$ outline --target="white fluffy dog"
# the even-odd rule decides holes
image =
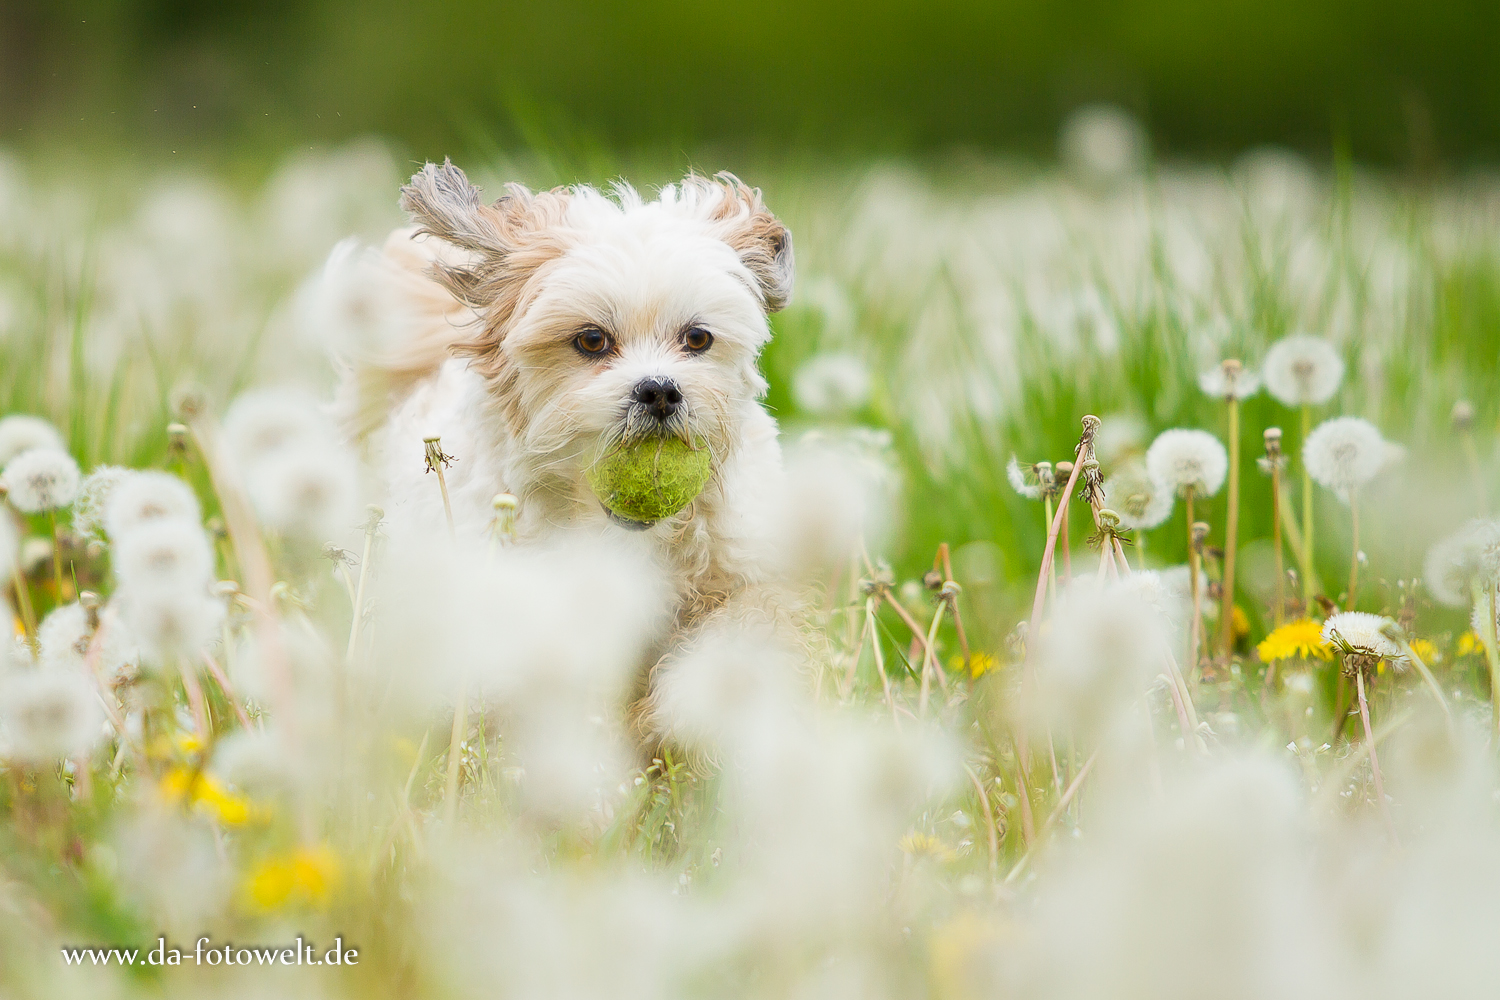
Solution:
[[[439,435],[443,451],[457,459],[446,472],[459,537],[482,540],[500,492],[519,497],[518,536],[524,543],[583,528],[631,539],[661,565],[677,590],[676,627],[679,639],[711,616],[743,617],[754,608],[775,607],[772,532],[782,467],[775,423],[758,401],[767,388],[756,361],[770,334],[767,315],[786,304],[793,283],[791,234],[763,205],[760,193],[729,175],[688,177],[649,201],[622,184],[608,196],[586,186],[533,193],[517,185],[489,205],[461,171],[447,162],[427,165],[402,190],[402,205],[416,225],[388,239],[379,266],[402,323],[395,341],[351,359],[339,393],[339,412],[351,437],[363,443],[381,482],[392,522],[440,525],[444,514],[434,478],[424,474],[423,439]],[[651,525],[626,522],[607,512],[586,483],[585,471],[609,443],[645,434],[690,436],[710,448],[712,473],[702,493],[681,512]]]

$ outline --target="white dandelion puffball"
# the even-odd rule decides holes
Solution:
[[[1311,432],[1303,446],[1303,460],[1309,475],[1321,485],[1345,495],[1373,479],[1386,465],[1388,453],[1386,443],[1379,430],[1368,421],[1355,417],[1337,417],[1323,422]]]
[[[73,671],[29,671],[14,674],[0,686],[0,756],[41,766],[58,759],[85,755],[103,740],[103,713],[96,696],[93,683],[83,674]]]
[[[105,517],[108,504],[116,489],[126,478],[138,474],[133,470],[119,466],[104,465],[94,468],[82,481],[73,505],[73,529],[82,539],[103,541],[106,537]]]
[[[1477,580],[1490,587],[1500,576],[1500,522],[1487,519],[1472,519],[1456,532],[1435,543],[1429,550],[1424,560],[1423,581],[1434,598],[1443,604],[1455,608],[1468,606],[1471,600],[1471,588]]]
[[[12,415],[0,419],[0,468],[22,452],[37,448],[45,448],[58,451],[66,451],[66,444],[60,432],[48,420],[30,415]]]
[[[348,453],[333,445],[320,447],[307,446],[283,449],[259,463],[249,478],[248,493],[265,526],[285,534],[320,541],[337,537],[360,519],[356,506],[357,490],[357,466]]]
[[[1220,365],[1200,374],[1199,379],[1200,388],[1206,395],[1216,398],[1241,400],[1254,395],[1261,387],[1261,376],[1254,371],[1241,367]]]
[[[150,588],[138,590],[122,590],[112,604],[138,643],[142,654],[159,664],[176,658],[195,656],[219,638],[225,611],[223,603],[204,592],[180,591]]]
[[[141,526],[160,520],[182,521],[197,526],[201,520],[201,512],[197,496],[189,485],[179,478],[163,471],[132,472],[121,479],[112,491],[105,507],[105,526],[111,538],[117,541]]]
[[[1134,116],[1119,107],[1106,104],[1095,104],[1081,107],[1072,112],[1062,125],[1059,140],[1060,151],[1065,164],[1074,171],[1101,180],[1117,180],[1137,173],[1144,165],[1148,151],[1148,141],[1144,130]]]
[[[400,285],[411,278],[379,253],[378,248],[362,247],[358,238],[349,237],[335,245],[321,271],[301,289],[296,298],[296,317],[305,335],[337,357],[379,355],[411,328],[411,317]]]
[[[804,363],[795,373],[792,386],[794,399],[800,409],[819,417],[837,417],[846,416],[859,410],[869,401],[871,390],[871,373],[863,360],[853,354],[838,352],[817,354]]]
[[[1151,477],[1144,466],[1133,462],[1110,477],[1103,485],[1106,506],[1117,513],[1123,527],[1134,530],[1155,528],[1167,520],[1173,509],[1175,498],[1172,488]]]
[[[95,649],[97,667],[104,677],[116,678],[139,660],[139,651],[123,622],[108,608],[100,611],[97,630],[91,627],[87,610],[75,602],[53,609],[41,623],[36,634],[40,651],[39,665],[45,670],[60,670],[89,671],[87,656],[92,644]]]
[[[228,447],[235,460],[248,470],[278,452],[309,446],[319,447],[331,444],[335,438],[331,423],[314,398],[301,391],[282,389],[263,389],[242,394],[233,401],[224,418],[224,434]]]
[[[205,533],[196,523],[161,519],[144,523],[128,533],[115,544],[114,571],[121,585],[126,588],[160,590],[187,593],[204,592],[214,572],[213,550]]]
[[[72,503],[80,487],[81,475],[78,465],[66,452],[48,447],[42,447],[22,452],[7,463],[0,478],[7,490],[11,505],[24,513],[35,513],[63,508]]]
[[[1339,388],[1344,374],[1344,362],[1332,344],[1323,338],[1306,335],[1292,335],[1284,338],[1272,345],[1264,360],[1262,373],[1268,393],[1287,406],[1317,405],[1327,402]]]
[[[1030,476],[1032,469],[1022,467],[1016,456],[1012,455],[1007,466],[1007,477],[1010,484],[1017,494],[1026,499],[1033,500],[1041,499],[1044,489],[1040,481],[1034,481]]]
[[[1394,621],[1386,616],[1362,612],[1344,612],[1328,617],[1323,624],[1322,636],[1325,642],[1337,644],[1338,637],[1360,654],[1398,661],[1403,656],[1401,646],[1385,634],[1384,630],[1395,625]]]
[[[11,567],[16,566],[20,551],[20,539],[11,518],[7,516],[0,516],[0,580],[9,576]]]
[[[1198,496],[1213,496],[1222,485],[1228,469],[1228,458],[1224,446],[1211,433],[1193,429],[1172,429],[1160,433],[1147,451],[1146,468],[1150,478],[1177,493],[1184,493],[1190,489]]]

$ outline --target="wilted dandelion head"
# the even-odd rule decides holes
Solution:
[[[1458,531],[1442,539],[1430,548],[1424,560],[1424,584],[1436,600],[1451,607],[1464,607],[1470,603],[1472,587],[1477,580],[1487,587],[1500,577],[1500,522],[1489,519],[1473,519],[1464,524]]]
[[[40,417],[16,414],[0,418],[0,467],[7,465],[11,460],[24,451],[40,448],[66,452],[66,444],[60,432],[48,421]]]
[[[0,683],[0,757],[38,765],[62,758],[79,756],[87,753],[103,739],[103,714],[96,697],[94,686],[86,675],[72,670],[16,672]]]
[[[204,530],[195,523],[180,520],[157,519],[141,523],[118,540],[114,554],[114,569],[121,586],[132,589],[163,590],[188,594],[204,593],[213,576],[214,560],[212,549]]]
[[[1047,487],[1034,471],[1045,467],[1050,475],[1050,463],[1044,463],[1027,469],[1020,464],[1016,456],[1012,455],[1007,465],[1007,477],[1010,484],[1017,494],[1029,500],[1041,499]]]
[[[1392,618],[1382,615],[1353,611],[1332,615],[1323,622],[1322,639],[1347,657],[1353,656],[1398,661],[1403,657],[1402,647],[1387,632],[1398,627]]]
[[[1194,429],[1172,429],[1160,433],[1147,451],[1146,468],[1150,478],[1176,493],[1184,493],[1191,489],[1197,496],[1212,496],[1221,486],[1228,470],[1228,457],[1223,445],[1210,433]]]
[[[6,464],[0,480],[6,487],[11,505],[25,513],[35,513],[63,508],[72,503],[79,490],[81,475],[76,462],[64,451],[48,447],[38,447],[18,454]]]
[[[129,477],[136,474],[133,470],[119,466],[105,465],[95,467],[81,482],[78,494],[73,503],[73,529],[82,539],[102,541],[106,539],[106,512],[110,498],[119,484]]]
[[[196,656],[219,638],[225,611],[223,602],[203,592],[150,588],[121,590],[111,604],[138,642],[143,656],[159,664]]]
[[[277,452],[309,446],[320,447],[329,445],[334,437],[330,420],[311,396],[303,392],[287,389],[262,389],[243,393],[232,402],[224,420],[224,432],[231,454],[246,470],[251,469]]]
[[[1388,462],[1387,444],[1377,428],[1368,421],[1355,417],[1337,417],[1323,422],[1311,432],[1303,446],[1303,460],[1310,476],[1322,485],[1346,496],[1375,477]]]
[[[1288,407],[1326,403],[1339,388],[1344,374],[1344,362],[1332,344],[1323,338],[1306,335],[1292,335],[1277,341],[1267,353],[1262,368],[1265,384],[1271,395]]]
[[[1172,488],[1151,477],[1143,464],[1131,463],[1112,475],[1103,485],[1106,505],[1119,515],[1121,526],[1130,529],[1151,529],[1163,523],[1171,515],[1175,497]]]
[[[328,444],[280,449],[260,462],[249,484],[249,495],[266,526],[287,535],[317,541],[334,538],[348,531],[358,521],[356,464],[344,449]]]
[[[793,378],[793,396],[799,408],[817,417],[834,418],[847,416],[863,408],[869,399],[871,390],[871,375],[868,365],[856,355],[843,352],[827,352],[814,355],[798,369]]]
[[[1261,378],[1259,374],[1245,367],[1238,360],[1227,360],[1199,375],[1199,386],[1205,394],[1215,398],[1241,400],[1254,395],[1261,387]]]
[[[104,509],[104,524],[111,538],[117,542],[138,527],[160,520],[187,522],[194,526],[199,525],[201,514],[198,499],[190,486],[178,477],[159,471],[131,471],[121,477],[116,477],[114,485],[110,487]],[[100,469],[88,477],[93,479]]]

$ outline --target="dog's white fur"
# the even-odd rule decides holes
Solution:
[[[781,466],[776,424],[759,402],[767,387],[756,362],[770,335],[767,314],[786,304],[792,281],[791,235],[764,207],[760,194],[729,175],[688,177],[648,201],[623,184],[607,195],[585,186],[534,193],[517,186],[488,206],[459,169],[428,164],[402,191],[402,203],[417,227],[393,233],[382,252],[387,291],[398,296],[407,333],[379,353],[349,361],[337,404],[345,430],[367,449],[393,522],[440,526],[444,515],[436,484],[424,471],[423,439],[436,435],[455,461],[446,473],[459,535],[479,540],[493,517],[492,498],[505,491],[520,498],[518,536],[525,543],[580,528],[628,537],[658,561],[676,586],[678,636],[716,615],[776,604],[770,537]],[[645,377],[670,378],[685,399],[669,430],[709,444],[713,473],[703,493],[682,512],[638,533],[613,524],[585,482],[584,471],[604,447],[634,432],[631,390]],[[573,341],[587,327],[613,336],[616,348],[607,358],[585,357]],[[696,326],[713,333],[713,345],[699,355],[683,348],[683,331]]]

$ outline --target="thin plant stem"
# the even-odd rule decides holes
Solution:
[[[373,544],[380,520],[376,509],[372,509],[366,527],[360,570],[357,584],[354,590],[353,613],[346,653],[346,662],[352,663],[356,652],[363,620],[365,592],[373,550]]]
[[[1224,558],[1221,585],[1221,652],[1225,665],[1230,662],[1234,645],[1234,623],[1233,619],[1240,475],[1239,401],[1231,394],[1227,399],[1228,413],[1229,463],[1228,476],[1228,507],[1225,531]]]
[[[1050,829],[1064,813],[1090,772],[1099,754],[1099,750],[1095,750],[1093,754],[1088,758],[1061,797],[1042,827],[1043,834]],[[1004,884],[1010,884],[1022,873],[1029,863],[1033,852],[1029,850],[1005,877]]]
[[[58,607],[65,603],[64,580],[61,552],[62,548],[61,539],[61,534],[57,518],[56,509],[51,509],[49,513],[53,538],[52,557],[56,595],[55,599]]]
[[[446,773],[444,799],[444,822],[451,827],[456,814],[463,739],[467,726],[467,688],[461,690],[455,708]]]
[[[992,879],[998,870],[999,845],[994,816],[986,790],[976,773],[966,764],[964,768],[974,787],[979,798],[986,822],[986,829],[989,852],[989,866]]]
[[[1482,617],[1481,641],[1484,647],[1489,671],[1492,707],[1492,728],[1500,734],[1500,652],[1496,648],[1497,629],[1496,620],[1496,609],[1493,602],[1495,595],[1500,588],[1483,588],[1483,585],[1476,582],[1472,590],[1476,609],[1482,606],[1482,602],[1489,602],[1489,613]]]
[[[1301,463],[1303,520],[1302,531],[1303,558],[1302,565],[1304,599],[1307,607],[1311,608],[1316,590],[1313,565],[1315,557],[1314,538],[1314,504],[1311,478],[1305,460]],[[1301,411],[1302,423],[1302,442],[1305,443],[1311,431],[1311,405],[1304,404]]]
[[[1047,493],[1043,497],[1045,522],[1046,527],[1050,532],[1054,513],[1051,494]],[[1055,603],[1056,599],[1056,566],[1054,564],[1048,568],[1048,599]]]
[[[234,711],[238,720],[243,728],[247,730],[251,729],[251,722],[233,686],[225,672],[213,657],[205,653],[203,657],[205,665]]]
[[[1071,583],[1071,546],[1069,536],[1070,522],[1065,514],[1062,519],[1060,534],[1060,542],[1062,553],[1065,583]]]
[[[1193,619],[1190,629],[1190,646],[1189,669],[1194,670],[1199,660],[1200,647],[1203,641],[1203,625],[1200,588],[1200,578],[1202,571],[1200,555],[1193,539],[1194,509],[1194,490],[1190,485],[1184,493],[1188,541],[1189,575],[1193,609]]]
[[[188,698],[189,704],[200,739],[207,741],[211,735],[211,725],[204,694],[195,669],[190,661],[184,660],[180,664],[180,671]]]
[[[1403,652],[1410,663],[1417,669],[1423,680],[1435,697],[1444,715],[1450,730],[1453,723],[1452,715],[1445,697],[1433,674],[1409,643],[1403,643]]]
[[[1364,681],[1364,671],[1362,668],[1355,671],[1358,700],[1366,745],[1371,764],[1376,793],[1384,820],[1393,840],[1398,839],[1392,815],[1384,793],[1383,780],[1374,737],[1371,726]]]
[[[1281,489],[1281,480],[1280,464],[1273,461],[1271,475],[1274,511],[1273,516],[1273,544],[1276,576],[1275,605],[1273,612],[1274,626],[1279,628],[1284,622],[1285,608],[1285,569],[1283,559],[1282,525],[1283,519],[1282,505],[1280,501]]]
[[[17,561],[12,563],[12,578],[18,609],[21,617],[26,640],[34,655],[39,655],[39,648],[37,638],[37,622],[29,591],[29,587],[17,557]]]
[[[1352,529],[1351,560],[1347,604],[1347,610],[1354,610],[1357,603],[1357,594],[1360,550],[1359,541],[1359,519],[1358,496],[1357,490],[1351,489],[1349,498],[1350,504]]]
[[[888,676],[886,672],[879,634],[875,627],[875,610],[876,600],[873,596],[867,599],[866,607],[867,625],[873,636],[872,646],[877,672],[881,680],[884,696],[890,710],[895,729],[899,733],[901,729],[898,715]]]
[[[930,629],[926,639],[926,648],[924,652],[918,714],[919,718],[925,718],[929,699],[931,673],[933,669],[942,670],[936,663],[934,652],[936,638],[947,602],[940,600],[936,605]]]

